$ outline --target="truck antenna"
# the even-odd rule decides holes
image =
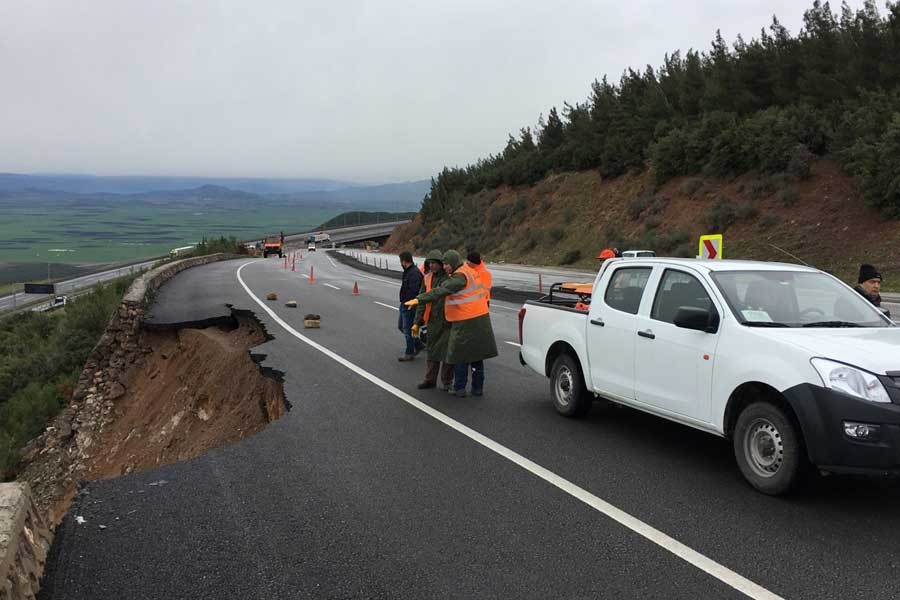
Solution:
[[[769,243],[770,244],[766,244],[774,249],[775,249],[792,258],[805,266],[810,266],[810,265],[798,257],[791,253],[779,247]]]

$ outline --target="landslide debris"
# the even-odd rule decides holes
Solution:
[[[141,357],[118,373],[115,398],[90,394],[81,405],[71,404],[44,434],[30,445],[25,455],[19,479],[29,481],[35,491],[36,501],[55,526],[62,519],[75,493],[76,482],[83,480],[107,479],[196,457],[208,450],[256,434],[287,411],[280,373],[259,367],[250,350],[270,339],[261,324],[250,314],[234,311],[229,322],[205,327],[143,330],[140,335]]]

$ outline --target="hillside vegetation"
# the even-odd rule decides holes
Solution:
[[[38,312],[26,311],[0,321],[0,474],[4,479],[10,476],[18,458],[19,449],[29,440],[41,432],[49,421],[69,400],[88,356],[103,333],[124,292],[132,281],[130,277],[97,287],[90,293],[72,300],[64,309],[54,312]]]
[[[589,100],[551,110],[534,131],[527,127],[509,138],[504,150],[463,168],[444,168],[432,181],[416,223],[397,232],[389,246],[413,245],[416,249],[474,246],[503,258],[587,265],[589,254],[608,244],[646,246],[667,254],[694,255],[698,232],[726,232],[731,257],[789,258],[768,243],[843,273],[841,262],[860,255],[876,262],[881,252],[850,232],[856,224],[890,237],[877,239],[877,247],[896,243],[896,225],[881,220],[900,218],[900,5],[890,2],[884,15],[871,0],[856,12],[844,5],[837,16],[827,3],[816,2],[804,15],[804,28],[794,36],[776,20],[749,42],[740,36],[730,47],[717,32],[709,51],[668,54],[659,68],[628,69],[616,85],[605,78],[593,83]],[[824,227],[830,219],[848,229],[810,236],[808,227]]]

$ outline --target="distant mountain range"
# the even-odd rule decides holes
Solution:
[[[77,193],[104,193],[127,194],[146,192],[179,190],[211,185],[265,194],[322,191],[329,191],[358,186],[352,183],[333,180],[312,178],[300,179],[238,178],[139,176],[108,176],[57,174],[30,174],[0,173],[0,191],[24,191],[31,189]]]
[[[29,175],[0,173],[0,200],[7,202],[29,201],[36,204],[44,202],[91,203],[105,204],[126,201],[153,203],[165,203],[225,205],[246,205],[258,202],[267,205],[318,207],[345,210],[384,210],[399,212],[419,209],[423,198],[431,186],[428,180],[365,186],[324,179],[201,178],[171,177],[114,177],[71,175]]]

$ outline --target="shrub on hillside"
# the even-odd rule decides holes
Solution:
[[[789,207],[794,205],[798,197],[798,193],[795,187],[784,187],[776,191],[775,198],[782,206]]]
[[[645,219],[644,224],[645,230],[648,231],[653,230],[659,227],[662,223],[662,219],[656,216],[652,216]]]
[[[684,181],[679,188],[681,194],[689,197],[693,197],[693,195],[703,188],[703,181],[699,178],[691,178]]]
[[[735,212],[735,217],[736,221],[743,221],[752,219],[758,216],[759,210],[752,202],[745,202],[738,206]]]
[[[565,231],[564,227],[560,226],[554,226],[547,230],[548,235],[551,241],[558,242],[563,239],[565,235]]]
[[[721,233],[725,231],[736,219],[736,212],[731,201],[723,197],[719,197],[715,202],[704,214],[704,223],[709,230]]]
[[[218,238],[209,238],[203,237],[201,241],[197,245],[193,253],[196,256],[201,256],[218,253],[237,254],[247,254],[247,249],[243,243],[233,236],[227,237],[222,236]]]
[[[627,215],[633,220],[638,220],[646,208],[652,203],[653,197],[643,192],[641,195],[637,196],[630,201],[627,207]]]
[[[581,259],[581,250],[577,249],[566,251],[560,261],[560,264],[565,265],[569,265],[574,263]]]
[[[512,205],[495,203],[489,208],[487,217],[488,224],[492,227],[498,227],[508,219],[512,215],[513,209]]]

